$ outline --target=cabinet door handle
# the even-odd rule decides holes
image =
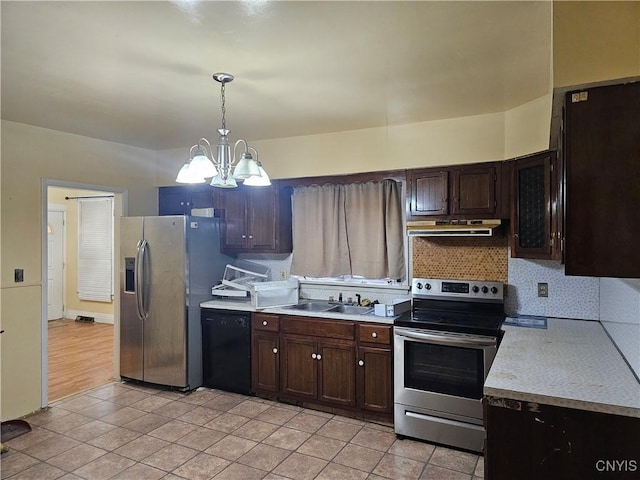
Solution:
[[[277,348],[273,348],[272,352],[275,354],[279,353],[278,352],[278,349]]]
[[[316,359],[317,357],[318,356],[314,353],[312,353],[311,356],[312,359]]]
[[[245,239],[246,237],[246,235],[242,235],[242,238]]]
[[[262,323],[263,326],[267,326],[268,324],[268,323],[265,319]]]
[[[253,235],[249,235],[249,239],[253,239]]]
[[[363,360],[359,360],[358,363],[358,364],[360,367],[364,366],[364,362]]]
[[[322,356],[321,358],[321,354],[317,354],[317,357],[316,358],[318,361],[321,360]]]
[[[377,332],[374,332],[371,334],[373,338],[377,338],[378,336]]]

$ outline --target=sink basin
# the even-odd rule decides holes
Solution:
[[[365,314],[370,313],[373,309],[373,307],[366,307],[354,305],[334,304],[322,301],[311,301],[307,302],[303,302],[296,305],[291,305],[282,308],[303,311],[332,312],[350,314]]]
[[[348,314],[366,314],[370,313],[373,309],[373,307],[366,306],[348,305],[338,305],[333,308],[329,311],[338,312]]]
[[[334,311],[333,309],[337,306],[330,304],[327,302],[303,302],[305,303],[300,303],[296,305],[292,305],[284,307],[283,308],[295,310],[312,311],[317,311],[321,312],[324,311]]]

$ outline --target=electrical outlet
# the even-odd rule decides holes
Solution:
[[[538,283],[538,297],[548,297],[548,283]]]
[[[287,274],[286,270],[281,270],[280,275],[281,280],[286,280],[287,278]]]
[[[14,269],[14,282],[16,283],[23,282],[24,280],[24,273],[23,269]]]

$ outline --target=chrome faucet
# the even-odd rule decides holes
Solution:
[[[361,295],[356,293],[355,295],[357,300],[357,305],[360,306],[361,306]]]

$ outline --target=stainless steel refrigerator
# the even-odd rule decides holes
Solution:
[[[161,216],[157,217],[122,217],[120,221],[121,256],[120,263],[120,377],[187,390],[202,386],[202,342],[199,303],[211,299],[211,287],[220,282],[226,265],[234,260],[218,252],[220,238],[218,220],[214,218],[179,216]]]

